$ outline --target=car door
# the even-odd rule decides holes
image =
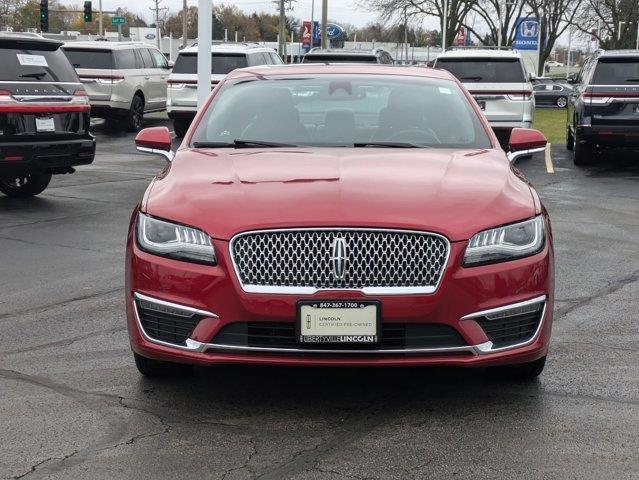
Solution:
[[[155,64],[152,56],[148,48],[139,48],[137,51],[141,58],[142,64],[140,83],[145,99],[145,111],[152,110],[159,108],[158,93],[154,88],[152,77],[155,68]]]
[[[535,97],[535,101],[536,105],[548,105],[547,84],[538,84],[533,87]]]
[[[167,94],[167,81],[170,70],[166,57],[158,49],[149,49],[154,61],[154,68],[152,69],[150,81],[151,83],[151,87],[154,93],[154,97],[157,96],[157,102],[161,108],[166,104]]]

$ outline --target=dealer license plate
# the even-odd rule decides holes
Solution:
[[[381,325],[380,314],[380,303],[375,301],[326,300],[316,301],[299,301],[298,308],[297,336],[300,343],[310,344],[372,344],[379,342]]]
[[[54,119],[51,117],[35,117],[36,131],[39,132],[55,132],[55,128]]]

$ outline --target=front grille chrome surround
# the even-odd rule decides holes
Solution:
[[[309,294],[326,290],[355,290],[370,295],[431,294],[436,291],[444,275],[450,254],[450,242],[444,236],[430,232],[378,228],[319,227],[307,228],[261,230],[239,233],[231,239],[229,249],[235,272],[242,289],[248,293]],[[335,275],[333,243],[342,239],[346,245],[346,272],[342,275]]]

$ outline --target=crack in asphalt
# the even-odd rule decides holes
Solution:
[[[565,316],[576,309],[598,300],[615,292],[632,283],[639,281],[639,270],[635,270],[633,273],[627,276],[616,279],[611,282],[608,282],[608,286],[602,288],[594,292],[588,296],[573,302],[569,305],[559,308],[555,310],[554,319],[556,321]]]
[[[0,236],[0,239],[12,241],[36,246],[53,247],[68,249],[84,251],[95,253],[105,254],[104,250],[100,250],[83,247],[73,246],[60,244],[48,243],[43,243],[31,241],[24,239],[4,236]]]
[[[22,310],[19,310],[7,313],[0,314],[0,320],[11,318],[27,314],[39,313],[44,312],[53,308],[79,302],[93,299],[119,292],[124,290],[124,287],[120,287],[113,289],[94,293],[63,300],[49,304],[43,305]]]

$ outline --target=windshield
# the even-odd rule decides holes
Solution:
[[[227,74],[236,69],[243,68],[247,66],[246,54],[236,54],[212,53],[211,74]],[[173,73],[188,74],[197,74],[197,53],[179,53],[173,69]]]
[[[639,85],[639,57],[614,58],[600,58],[595,70],[592,82],[593,85]]]
[[[447,70],[463,82],[500,83],[522,83],[526,81],[523,69],[519,59],[515,58],[478,58],[445,58],[437,59],[435,67]]]
[[[362,55],[356,54],[352,55],[340,54],[335,55],[327,54],[307,54],[302,61],[305,63],[377,63],[377,58],[373,55]]]
[[[3,48],[2,53],[3,67],[0,71],[0,80],[5,81],[69,82],[78,82],[77,76],[69,62],[60,49],[52,51],[48,50],[20,49]]]
[[[402,146],[440,148],[491,148],[491,143],[477,115],[458,86],[452,81],[393,75],[339,75],[325,74],[312,77],[263,77],[226,84],[218,94],[196,129],[192,142],[194,146],[225,146],[241,141],[246,143],[265,142],[289,145],[320,146],[388,146]]]
[[[65,48],[64,50],[67,57],[74,68],[89,69],[102,69],[109,70],[113,69],[113,53],[109,50],[85,49],[75,49]]]

